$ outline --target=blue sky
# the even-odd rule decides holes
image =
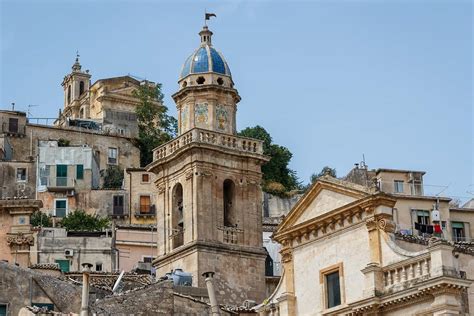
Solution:
[[[433,193],[449,186],[442,194],[458,196],[465,200],[473,196],[474,188],[473,162],[472,27],[472,1],[375,1],[40,1],[2,1],[0,5],[1,15],[1,58],[0,107],[5,110],[14,101],[17,109],[25,110],[28,104],[41,105],[32,109],[32,117],[55,117],[63,101],[61,82],[64,75],[68,73],[78,49],[84,70],[89,68],[94,80],[128,74],[163,83],[166,104],[173,115],[177,112],[170,96],[176,91],[178,75],[185,58],[197,47],[205,9],[218,15],[208,24],[214,33],[213,43],[225,56],[230,66],[236,86],[242,98],[238,111],[238,129],[259,124],[266,128],[277,143],[288,147],[294,154],[291,164],[303,181],[326,165],[334,166],[341,177],[364,155],[369,168],[400,168],[426,171],[425,182]]]

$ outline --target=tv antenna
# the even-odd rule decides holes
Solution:
[[[30,117],[31,115],[31,109],[32,107],[36,107],[40,105],[29,104],[28,106],[27,104],[27,117]]]

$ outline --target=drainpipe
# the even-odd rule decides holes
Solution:
[[[211,306],[211,314],[212,316],[216,316],[220,315],[220,311],[215,294],[215,292],[213,282],[213,278],[214,272],[206,272],[201,275],[206,278],[205,279],[206,284],[209,297]]]
[[[88,316],[89,306],[88,308],[89,302],[89,280],[91,269],[93,265],[89,263],[84,263],[82,264],[83,270],[82,268],[83,276],[82,298],[80,316]]]

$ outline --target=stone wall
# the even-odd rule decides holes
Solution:
[[[132,314],[135,315],[211,315],[210,305],[205,303],[180,294],[174,293],[172,282],[164,281],[165,282],[156,283],[139,290],[118,295],[110,296],[91,304],[91,313],[97,313],[98,316],[105,315],[127,316]],[[222,310],[220,315],[229,315],[231,314]]]
[[[264,192],[262,192],[263,208],[263,217],[275,217],[286,216],[292,208],[298,201],[302,196],[302,194],[297,194],[292,197],[288,198],[284,198]]]
[[[2,262],[0,262],[0,303],[8,303],[8,315],[17,315],[22,307],[29,306],[33,303],[52,303],[55,307],[55,311],[65,312],[79,312],[81,304],[81,288],[60,280],[54,277],[46,275],[27,269],[22,268]]]

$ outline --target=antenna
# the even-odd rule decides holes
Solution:
[[[27,105],[28,110],[27,111],[27,116],[30,117],[31,115],[31,107],[36,107],[40,105],[28,104],[30,105]]]
[[[15,111],[15,102],[13,102],[11,103],[12,107],[12,111]]]

